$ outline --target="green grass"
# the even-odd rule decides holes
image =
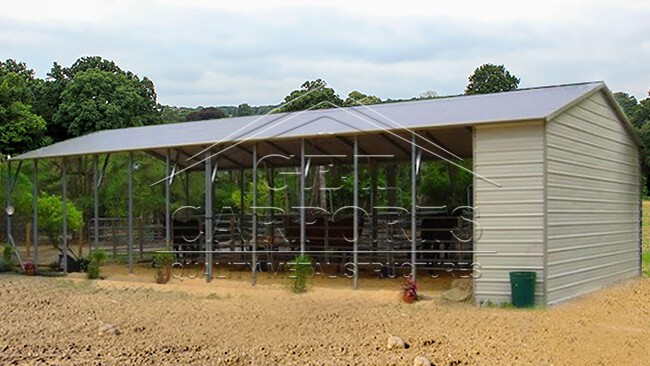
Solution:
[[[643,275],[646,277],[650,277],[650,252],[645,252],[642,257],[643,267],[642,265],[643,271]]]

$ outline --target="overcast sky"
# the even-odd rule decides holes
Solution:
[[[537,1],[427,1],[357,2],[353,0],[304,1],[123,0],[40,1],[23,0],[4,3],[0,7],[0,59],[13,58],[24,61],[44,78],[55,61],[67,67],[81,56],[97,55],[113,60],[121,67],[154,80],[160,103],[180,106],[235,105],[246,102],[254,105],[279,103],[287,94],[308,79],[323,78],[343,97],[353,90],[388,98],[409,98],[431,89],[443,95],[462,94],[469,75],[477,66],[487,62],[503,64],[522,80],[521,87],[599,80],[604,80],[613,91],[624,90],[643,100],[650,86],[650,1],[553,0]]]

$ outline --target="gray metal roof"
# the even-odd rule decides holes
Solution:
[[[351,135],[386,131],[403,131],[407,129],[429,129],[442,127],[513,121],[540,120],[546,119],[605,86],[601,81],[576,84],[525,89],[509,92],[479,95],[448,97],[428,100],[381,104],[368,106],[314,110],[310,111],[243,117],[98,131],[93,133],[64,141],[23,154],[14,158],[19,160],[60,157],[126,151],[152,151],[175,147],[211,145],[217,143],[231,143],[246,140],[265,141],[321,137],[329,135]]]

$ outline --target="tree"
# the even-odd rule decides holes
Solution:
[[[624,92],[617,92],[612,94],[621,108],[630,119],[632,115],[637,106],[638,102],[636,98]]]
[[[13,60],[8,60],[0,63],[0,152],[14,154],[34,149],[42,145],[46,126],[45,120],[32,111],[33,90],[31,89],[33,80],[33,71],[27,69],[25,63],[18,63]]]
[[[344,105],[344,101],[340,98],[332,88],[328,87],[326,81],[319,79],[312,81],[306,81],[302,84],[300,89],[293,91],[284,98],[284,104],[278,110],[278,112],[286,112],[301,111],[311,109],[325,109]]]
[[[377,104],[381,103],[381,99],[379,97],[372,95],[367,95],[362,93],[358,91],[353,91],[348,94],[348,96],[344,102],[344,106],[348,107],[352,106],[367,105]]]
[[[438,98],[439,96],[439,95],[436,91],[432,90],[426,90],[419,95],[418,99],[431,99]]]
[[[473,74],[468,77],[469,83],[466,88],[465,94],[484,94],[508,91],[517,90],[520,80],[520,79],[513,75],[506,69],[504,65],[484,64],[474,70]]]
[[[650,146],[650,97],[638,102],[635,97],[623,92],[618,92],[614,94],[615,99],[634,127],[641,140],[646,147]],[[644,148],[641,158],[643,169],[645,172],[645,177],[646,195],[650,190],[650,154]]]
[[[61,103],[52,120],[55,124],[67,126],[67,133],[71,136],[78,136],[100,130],[148,125],[156,122],[156,116],[151,109],[151,100],[141,94],[141,88],[123,73],[112,73],[96,69],[88,69],[75,75],[74,79],[67,85],[61,96]]]
[[[57,195],[44,195],[37,198],[37,206],[39,222],[39,226],[49,238],[51,243],[56,247],[59,247],[62,224],[63,220],[62,205],[62,198]],[[72,232],[77,232],[83,227],[83,220],[81,211],[71,201],[66,202],[67,221],[68,229]]]
[[[253,111],[252,107],[248,104],[246,103],[242,103],[244,104],[240,104],[237,108],[236,113],[237,116],[249,116],[253,115]]]
[[[160,113],[154,86],[148,78],[141,79],[130,71],[123,71],[114,62],[96,56],[80,58],[70,68],[65,68],[55,63],[49,75],[49,79],[41,91],[43,116],[51,121],[48,125],[48,134],[57,141],[99,130],[146,125],[158,123]]]
[[[186,121],[196,121],[207,120],[218,119],[227,117],[227,115],[220,109],[216,107],[209,107],[207,108],[202,108],[197,111],[189,113],[186,117]]]

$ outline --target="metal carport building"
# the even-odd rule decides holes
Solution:
[[[474,220],[473,260],[477,265],[474,272],[474,295],[477,303],[509,301],[509,271],[528,270],[537,272],[536,301],[540,304],[553,304],[639,274],[641,270],[640,210],[641,206],[640,141],[603,82],[593,82],[525,89],[509,92],[345,108],[339,108],[100,131],[58,143],[15,157],[9,161],[49,159],[93,155],[121,152],[143,151],[165,160],[170,174],[179,173],[170,166],[205,171],[206,201],[206,233],[212,225],[212,169],[256,169],[259,158],[271,154],[284,156],[273,160],[273,165],[299,167],[301,187],[305,187],[305,170],[311,161],[316,164],[334,160],[354,166],[354,206],[359,196],[358,177],[359,159],[365,157],[410,162],[412,197],[410,210],[411,258],[414,263],[421,244],[417,224],[418,207],[416,202],[417,170],[421,160],[443,159],[455,165],[462,159],[472,159]],[[299,211],[301,219],[300,250],[305,251],[306,234],[304,189],[301,189]],[[213,244],[209,234],[205,236],[205,250],[210,253]],[[358,244],[356,236],[351,248],[356,265]],[[208,277],[212,276],[212,255],[207,253]],[[166,223],[168,244],[170,219],[168,198]],[[170,179],[161,178],[169,197]],[[257,262],[257,254],[254,248],[251,254],[252,264]],[[358,228],[359,215],[355,209],[354,222]],[[355,272],[353,287],[359,286],[358,276]],[[128,245],[133,249],[131,234]],[[254,190],[253,207],[257,204]],[[253,226],[258,224],[253,213]],[[34,215],[34,231],[38,220]],[[257,266],[253,266],[253,281]]]

